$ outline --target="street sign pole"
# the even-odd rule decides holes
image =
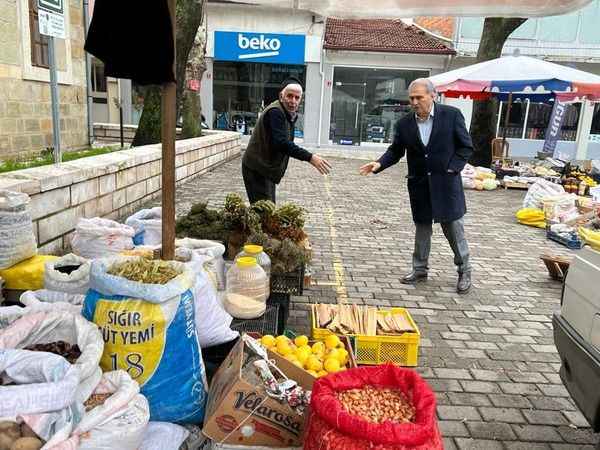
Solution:
[[[53,149],[54,163],[59,165],[62,161],[61,145],[60,136],[60,116],[59,112],[60,100],[58,89],[58,85],[56,63],[56,55],[55,38],[66,39],[63,0],[37,0],[38,4],[38,15],[39,33],[48,37],[48,53],[50,80],[51,104],[53,131]]]
[[[51,103],[53,130],[53,152],[55,164],[60,164],[62,161],[62,157],[60,143],[60,124],[59,101],[58,84],[57,79],[56,64],[55,39],[53,36],[49,36],[48,50],[50,77]]]

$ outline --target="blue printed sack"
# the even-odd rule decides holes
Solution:
[[[181,274],[164,285],[139,283],[106,273],[115,264],[137,259],[130,257],[116,257],[93,261],[90,276],[90,288],[85,299],[82,314],[99,327],[105,344],[100,366],[104,371],[123,370],[139,383],[142,393],[148,399],[150,407],[150,419],[154,421],[198,423],[203,421],[207,390],[207,384],[196,329],[194,313],[194,293],[195,274],[182,263],[169,262]]]

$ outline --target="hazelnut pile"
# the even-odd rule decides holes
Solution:
[[[355,389],[337,392],[337,398],[348,413],[362,418],[369,422],[380,424],[389,421],[396,423],[406,423],[414,421],[415,415],[415,409],[404,393],[397,389],[379,388],[368,385],[361,389]]]

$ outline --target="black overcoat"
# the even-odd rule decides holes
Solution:
[[[466,128],[463,115],[457,108],[435,103],[432,132],[427,146],[423,145],[414,113],[408,113],[396,123],[393,143],[379,160],[381,168],[376,172],[380,172],[393,165],[406,155],[408,168],[407,182],[413,219],[416,223],[449,222],[459,219],[466,214],[466,205],[460,172],[467,162],[473,151],[472,140]]]

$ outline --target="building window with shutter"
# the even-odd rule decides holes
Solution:
[[[99,60],[95,58],[92,58],[91,78],[92,90],[93,92],[106,93],[107,91],[107,79],[104,73],[104,64]]]
[[[45,68],[49,68],[48,45],[48,37],[40,34],[39,32],[38,9],[37,0],[29,0],[29,19],[31,43],[31,60],[32,66]]]

